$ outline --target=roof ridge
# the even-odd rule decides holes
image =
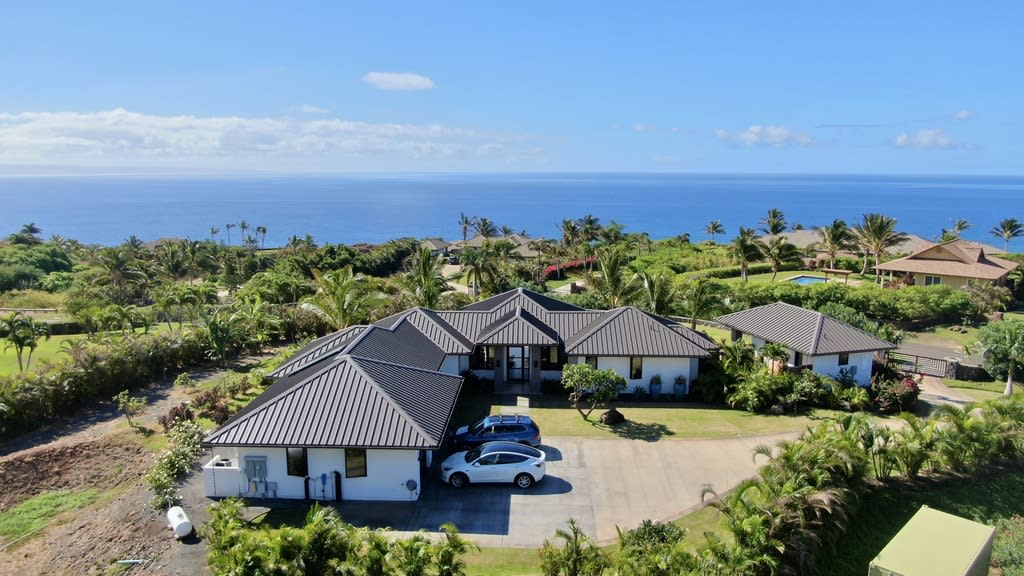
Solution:
[[[815,355],[819,348],[819,343],[823,333],[823,327],[826,315],[818,311],[814,311],[810,311],[818,316],[818,317],[811,344],[811,356]]]
[[[416,306],[409,311],[418,311],[422,313],[424,317],[442,331],[465,347],[472,351],[473,345],[471,340],[460,332],[453,326],[438,315],[437,311],[421,306]],[[395,327],[402,321],[408,320],[411,313],[398,322]]]
[[[349,358],[353,360],[352,364],[356,370],[366,378],[368,382],[384,396],[388,404],[394,409],[399,412],[403,419],[411,425],[421,437],[421,441],[432,443],[432,438],[430,434],[425,431],[415,419],[411,417],[407,411],[371,376],[365,370],[360,364],[360,360],[367,360],[373,363],[373,360],[350,356]],[[412,368],[407,366],[385,362],[380,363],[406,368]]]
[[[612,320],[623,313],[626,307],[618,307],[604,312],[601,317],[594,321],[573,338],[572,342],[565,344],[574,348],[578,346],[589,339]]]

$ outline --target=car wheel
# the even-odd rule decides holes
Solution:
[[[465,474],[457,473],[452,475],[449,479],[449,483],[452,487],[457,488],[461,488],[468,484],[468,479]]]
[[[533,477],[526,473],[522,473],[515,477],[514,481],[516,486],[522,489],[526,489],[531,487],[534,483]]]

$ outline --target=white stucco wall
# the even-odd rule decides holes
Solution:
[[[416,500],[420,493],[421,485],[419,451],[409,450],[367,449],[367,476],[359,478],[345,478],[344,449],[309,448],[307,452],[308,475],[310,479],[310,498],[335,500],[333,471],[341,472],[343,500],[366,500],[403,501]],[[235,459],[238,465],[237,494],[245,494],[248,488],[245,476],[245,456],[265,456],[267,461],[267,482],[277,483],[276,494],[277,498],[301,499],[305,497],[305,477],[288,476],[285,448],[223,448],[213,451],[218,455]],[[217,495],[225,495],[223,475],[218,477]],[[417,490],[409,491],[405,484],[410,479],[416,482]],[[320,479],[325,472],[328,476],[325,490]]]
[[[623,393],[632,393],[637,386],[648,393],[650,378],[656,374],[660,374],[662,379],[661,394],[672,394],[675,377],[679,375],[686,377],[689,391],[689,386],[698,374],[699,359],[688,357],[643,357],[642,375],[641,379],[630,379],[630,357],[614,357],[598,356],[597,361],[597,369],[602,370],[610,368],[626,379],[626,388]],[[580,364],[585,363],[585,357],[581,356],[570,357],[570,363]]]
[[[813,362],[813,371],[817,373],[830,376],[834,378],[838,377],[840,370],[844,368],[848,369],[855,366],[856,368],[855,380],[858,385],[865,387],[870,385],[873,363],[873,352],[861,352],[849,354],[849,364],[841,366],[838,363],[839,355],[816,356],[812,358]]]

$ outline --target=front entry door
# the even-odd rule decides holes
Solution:
[[[530,366],[529,347],[521,346],[511,346],[507,348],[507,380],[515,382],[524,382],[529,380]]]

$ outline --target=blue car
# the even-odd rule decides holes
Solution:
[[[498,441],[512,442],[537,447],[541,445],[542,440],[539,428],[529,416],[519,415],[492,415],[484,418],[470,426],[463,426],[456,430],[451,439],[451,447],[456,450],[463,450],[476,447],[487,442]]]

